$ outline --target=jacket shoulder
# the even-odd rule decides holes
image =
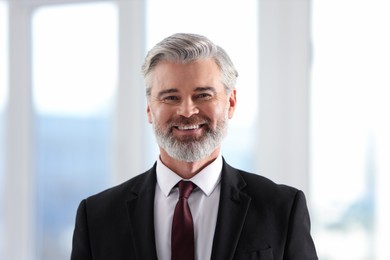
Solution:
[[[297,188],[284,184],[279,184],[266,177],[257,174],[239,170],[240,174],[243,178],[247,184],[247,188],[250,189],[258,190],[262,189],[276,192],[287,193],[295,193],[299,190]]]
[[[237,179],[233,182],[239,182],[241,187],[242,192],[243,192],[251,197],[256,201],[260,201],[266,204],[278,202],[277,203],[285,204],[286,203],[291,205],[298,194],[298,197],[304,193],[296,188],[288,185],[276,183],[270,179],[261,175],[234,168],[227,164],[225,164],[225,169],[229,176],[228,178],[233,178]]]
[[[124,201],[130,200],[139,194],[143,192],[149,192],[150,190],[154,190],[156,181],[155,172],[155,167],[152,167],[151,169],[132,178],[122,183],[102,191],[87,198],[85,200],[87,204],[105,204],[113,202]]]

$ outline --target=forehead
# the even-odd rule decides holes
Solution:
[[[205,87],[205,86],[218,88],[223,86],[221,79],[221,73],[220,69],[213,59],[201,59],[188,63],[182,63],[171,61],[161,61],[154,69],[151,75],[152,79],[152,89],[171,88],[185,89],[201,87]]]

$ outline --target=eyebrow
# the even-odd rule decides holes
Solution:
[[[168,94],[174,93],[178,93],[179,92],[178,89],[174,88],[169,89],[163,90],[158,93],[157,97],[160,98],[165,95]]]
[[[197,87],[195,90],[195,92],[199,92],[210,91],[214,94],[216,95],[217,93],[216,89],[213,87]]]

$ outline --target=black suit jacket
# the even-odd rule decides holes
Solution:
[[[284,185],[278,185],[263,177],[238,170],[231,167],[224,160],[222,172],[220,201],[211,259],[216,260],[244,259],[279,260],[310,260],[317,259],[315,247],[310,234],[310,221],[305,199],[303,192]],[[152,169],[120,185],[83,200],[78,208],[74,233],[71,260],[119,260],[123,259],[134,260],[157,260],[154,233],[154,199],[156,180],[156,166]]]

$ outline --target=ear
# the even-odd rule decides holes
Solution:
[[[236,96],[236,89],[234,88],[231,92],[228,102],[229,102],[228,116],[230,120],[232,118],[235,110],[237,101]]]
[[[152,118],[152,114],[151,109],[149,103],[147,107],[147,113],[148,121],[151,125],[153,121]]]

